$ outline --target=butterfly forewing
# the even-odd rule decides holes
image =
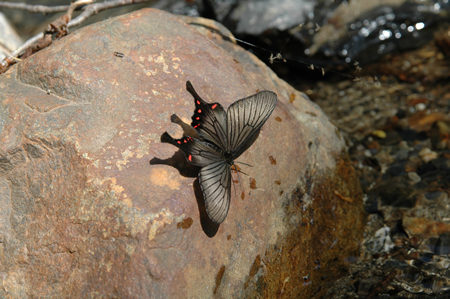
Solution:
[[[234,160],[241,155],[244,151],[250,147],[255,140],[261,128],[273,111],[277,102],[277,98],[276,94],[270,91],[261,91],[261,92],[246,98],[234,102],[227,110],[227,144],[226,151],[232,154]]]
[[[224,148],[226,144],[226,113],[222,106],[218,103],[208,103],[199,96],[189,81],[187,81],[186,86],[187,89],[194,98],[195,104],[195,110],[192,119],[191,126],[198,131],[201,137],[213,143],[219,147]]]
[[[231,175],[230,166],[224,161],[218,161],[205,166],[200,170],[199,179],[199,183],[204,197],[206,210],[209,218],[213,221],[217,223],[223,222],[227,215],[230,203],[231,185]]]

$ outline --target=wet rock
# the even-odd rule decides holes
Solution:
[[[446,58],[433,41],[420,49],[396,55],[390,55],[368,69],[380,80],[361,76],[358,81],[324,82],[308,86],[311,97],[323,108],[342,131],[350,147],[350,154],[359,174],[363,190],[368,194],[364,198],[365,209],[369,213],[359,260],[350,265],[350,272],[334,283],[328,290],[328,298],[358,298],[362,297],[391,298],[447,298],[450,294],[450,283],[448,273],[449,257],[441,254],[448,254],[448,193],[450,180],[447,125],[449,112],[448,79],[449,70]],[[391,232],[387,235],[394,245],[388,253],[373,249],[383,246],[375,246],[382,230],[387,228]],[[373,133],[380,130],[386,133],[386,138],[375,137]],[[359,120],[345,117],[358,112]],[[442,35],[447,35],[449,29],[445,29]],[[365,1],[366,6],[373,3]]]
[[[238,34],[245,34],[258,35],[268,30],[277,30],[282,31],[296,26],[305,22],[307,15],[312,13],[314,8],[314,1],[310,0],[285,0],[281,1],[275,0],[269,0],[257,1],[250,0],[246,1],[238,1],[231,12],[230,11],[229,19],[224,21],[235,23],[235,32]]]
[[[187,297],[191,298],[276,296],[305,297],[321,294],[346,265],[346,257],[356,254],[363,224],[362,195],[355,172],[343,155],[344,143],[322,111],[300,93],[281,80],[255,57],[224,38],[230,34],[219,25],[203,19],[181,18],[156,10],[142,10],[80,29],[14,66],[0,77],[0,233],[1,297]],[[194,104],[184,87],[186,80],[190,80],[200,95],[209,101],[218,101],[227,106],[234,101],[263,89],[274,90],[280,102],[256,142],[240,159],[254,166],[244,171],[257,182],[254,190],[244,179],[237,184],[227,219],[219,228],[205,219],[194,168],[188,168],[184,157],[177,154],[174,147],[160,142],[160,135],[165,131],[180,137],[181,132],[168,118],[174,112],[187,121],[192,116]],[[159,157],[165,164],[149,166],[148,160]],[[215,32],[203,25],[214,26]]]
[[[440,199],[446,196],[447,196],[445,192],[441,191],[431,191],[433,192],[429,192],[425,193],[425,198],[429,200],[435,200]]]
[[[442,17],[440,16],[438,11],[433,10],[432,4],[426,4],[414,1],[397,1],[397,3],[404,2],[399,6],[389,3],[377,5],[371,9],[352,20],[343,27],[348,31],[340,40],[336,41],[337,46],[324,45],[324,51],[327,55],[332,56],[339,55],[348,63],[356,61],[360,64],[366,64],[375,60],[388,53],[419,47],[432,38],[432,27],[436,25]],[[372,3],[365,6],[374,5],[373,1]]]
[[[439,255],[449,255],[450,253],[450,232],[445,232],[439,236],[439,238],[434,249],[435,253]]]
[[[429,133],[431,140],[432,145],[434,149],[435,149],[441,150],[450,149],[450,121],[444,122],[446,121],[439,121],[434,124],[430,130],[430,133]]]
[[[414,206],[415,202],[414,191],[410,188],[410,184],[405,176],[401,176],[399,177],[394,177],[388,180],[381,182],[378,186],[374,188],[373,193],[380,199],[383,204],[398,207],[410,207]]]
[[[425,195],[418,196],[418,200],[414,208],[407,211],[404,215],[402,221],[404,227],[410,236],[420,236],[421,239],[437,238],[443,234],[450,232],[450,226],[448,223],[448,211],[447,207],[450,202],[447,194],[442,194],[441,196],[437,197],[432,201],[428,200]]]
[[[369,252],[373,254],[378,253],[389,252],[394,246],[394,245],[390,236],[390,231],[389,227],[383,227],[378,230],[375,233],[373,238],[368,240],[366,246]]]

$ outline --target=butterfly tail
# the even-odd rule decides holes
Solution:
[[[175,139],[166,132],[164,132],[161,136],[160,140],[161,140],[162,143],[168,143],[178,147],[178,145]]]
[[[186,84],[186,89],[194,98],[196,102],[200,102],[202,104],[207,104],[198,94],[195,90],[193,86],[190,81],[187,81]]]

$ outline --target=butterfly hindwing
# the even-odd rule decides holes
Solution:
[[[201,169],[199,175],[199,182],[205,202],[206,212],[211,220],[217,223],[222,223],[227,216],[229,208],[231,195],[231,173],[230,166],[224,161],[219,161],[209,164]]]
[[[179,139],[175,139],[166,132],[161,136],[161,142],[169,143],[181,149],[185,154],[187,159],[192,165],[202,167],[218,161],[222,161],[221,155],[218,148],[212,144],[208,142],[195,138],[188,136]]]
[[[254,95],[239,100],[233,103],[227,110],[227,142],[226,151],[232,154],[234,160],[238,157],[253,144],[257,137],[261,128],[273,111],[277,102],[277,97],[275,93],[270,91],[262,91]]]
[[[196,166],[203,167],[211,164],[216,162],[223,161],[221,153],[220,154],[219,149],[212,144],[208,142],[194,138],[188,143],[188,147],[185,152],[190,163]]]

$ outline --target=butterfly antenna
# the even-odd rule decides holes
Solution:
[[[240,181],[239,172],[238,170],[235,165],[234,169],[237,175],[238,180],[238,184],[240,184]],[[233,182],[233,184],[235,191],[235,196],[237,196],[236,188],[234,184]]]
[[[240,170],[237,170],[237,173],[241,173],[247,176],[250,176],[248,174]]]
[[[234,182],[233,179],[234,178],[231,179],[233,187],[235,194],[236,198],[237,196],[236,187]],[[238,176],[238,180],[239,182],[239,178]]]
[[[238,161],[235,162],[241,164],[251,167],[254,167],[252,165],[242,162]]]

